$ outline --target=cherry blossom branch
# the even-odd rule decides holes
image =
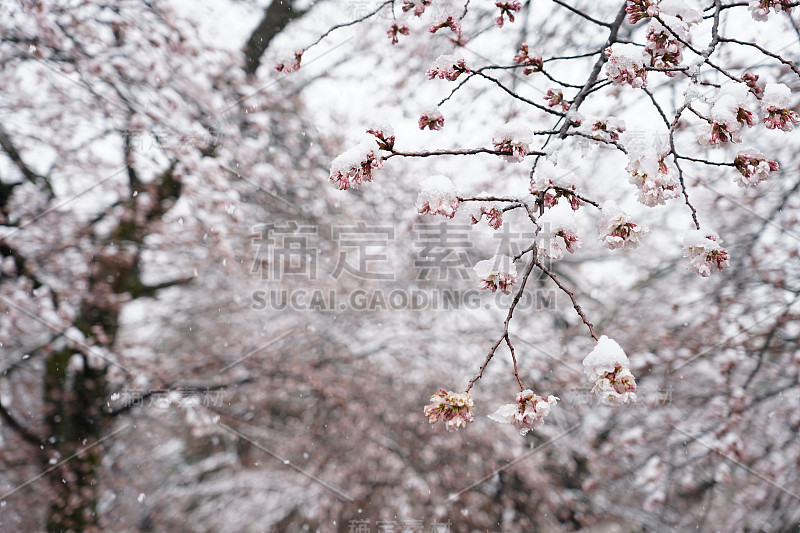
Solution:
[[[575,298],[574,293],[562,283],[556,275],[548,269],[540,262],[534,258],[533,263],[549,277],[570,299],[574,308],[584,324],[586,325],[589,330],[591,336],[596,340],[598,340],[598,338],[594,331],[593,325],[591,324]]]
[[[585,19],[597,25],[609,28],[611,28],[613,23],[604,22],[594,18],[588,15],[582,11],[567,4],[561,0],[553,0],[554,3],[563,7]]]
[[[404,152],[393,149],[390,151],[390,155],[386,156],[383,160],[387,160],[394,156],[409,157],[428,157],[446,155],[474,155],[483,153],[500,156],[507,156],[514,155],[510,152],[494,150],[489,148],[476,148],[474,149],[445,149],[429,151],[413,152]],[[531,151],[526,155],[545,155],[545,152],[535,151]]]
[[[473,385],[477,380],[481,379],[485,369],[495,354],[498,347],[504,339],[510,346],[509,333],[509,325],[515,309],[523,294],[530,275],[536,262],[536,253],[534,249],[532,257],[526,268],[519,287],[511,304],[504,323],[503,333],[492,346],[478,372],[468,383],[465,392],[469,392]],[[514,359],[515,374],[520,385],[524,389],[517,373],[516,359]],[[515,357],[514,353],[512,348],[512,357]]]
[[[772,58],[789,67],[794,73],[800,77],[800,71],[792,61],[785,59],[781,56],[770,51],[755,43],[751,42],[743,41],[736,39],[722,37],[718,37],[720,42],[728,42],[745,46],[749,46],[755,48],[765,55]]]
[[[569,133],[568,132],[568,136],[577,136],[581,137],[605,144],[608,144],[613,146],[622,152],[628,155],[628,151],[619,141],[611,140],[613,139],[604,138],[588,133],[576,130]]]
[[[694,158],[689,156],[677,155],[677,153],[675,157],[679,159],[685,160],[698,163],[715,166],[728,166],[735,167],[735,164],[730,162],[717,162],[704,159]]]
[[[525,388],[520,378],[518,370],[518,366],[514,348],[511,342],[508,334],[505,335],[505,340],[510,352],[513,364],[514,374],[516,378],[519,385],[521,391],[525,389]]]
[[[334,31],[343,28],[358,24],[374,16],[384,9],[388,5],[393,5],[395,0],[386,0],[376,8],[376,9],[360,18],[352,20],[352,21],[335,25],[331,27],[316,40],[306,47],[303,52],[305,52],[318,44],[330,34]]]
[[[575,97],[571,106],[571,111],[577,111],[585,99],[596,82],[601,70],[607,59],[605,54],[601,53],[594,65],[592,70],[585,84]],[[627,2],[622,6],[613,23],[609,26],[610,30],[609,36],[603,49],[607,48],[617,41],[618,32],[625,19]],[[566,120],[561,129],[561,137],[565,138],[571,122]]]
[[[507,93],[514,98],[533,106],[548,113],[561,117],[566,116],[566,113],[560,112],[548,107],[528,99],[516,93],[502,84],[499,80],[481,72],[476,71],[475,74],[488,80],[491,81]]]
[[[520,202],[519,198],[512,197],[490,196],[482,196],[478,197],[457,197],[458,201],[461,202],[477,201],[480,202]]]

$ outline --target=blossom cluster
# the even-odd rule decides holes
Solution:
[[[390,28],[387,32],[388,37],[391,39],[391,44],[394,45],[399,42],[398,35],[403,35],[408,36],[410,30],[408,26],[404,24],[393,23]]]
[[[562,111],[566,111],[570,109],[570,105],[565,99],[562,90],[558,89],[558,90],[549,89],[544,97],[547,101],[549,107],[561,106]]]
[[[786,132],[791,132],[794,128],[794,124],[800,122],[800,115],[796,112],[789,109],[791,105],[791,90],[786,85],[780,84],[770,83],[766,85],[761,103],[761,108],[764,115],[764,123],[768,129],[780,129]]]
[[[330,179],[339,190],[345,190],[351,187],[356,187],[365,182],[372,182],[372,169],[380,169],[383,162],[378,143],[375,139],[368,139],[335,158],[331,164],[330,173]]]
[[[768,160],[762,153],[755,151],[745,151],[739,153],[734,160],[734,166],[741,173],[736,183],[741,187],[753,187],[762,181],[768,179],[770,173],[779,170],[779,165],[776,161]]]
[[[691,268],[703,277],[707,277],[714,271],[720,271],[729,266],[728,251],[721,246],[722,241],[716,233],[712,231],[692,230],[685,235],[683,242],[684,250],[684,255],[689,258]]]
[[[550,208],[557,204],[559,198],[564,198],[569,202],[572,209],[577,210],[581,206],[586,204],[575,194],[576,186],[557,174],[556,167],[547,161],[542,159],[538,165],[530,183],[529,190],[534,196],[544,192],[543,204],[545,208]]]
[[[554,260],[559,260],[563,258],[564,252],[574,253],[581,245],[577,232],[577,226],[572,209],[565,204],[559,203],[545,212],[538,220],[538,224],[541,228],[537,235],[535,243],[539,256],[547,257]]]
[[[478,262],[474,267],[476,273],[481,282],[481,289],[488,289],[494,292],[497,290],[509,295],[512,285],[517,281],[517,270],[512,258],[505,255],[496,255],[492,258]]]
[[[624,43],[622,44],[616,44],[606,49],[604,53],[608,59],[605,67],[607,77],[611,79],[614,84],[628,84],[635,88],[640,88],[646,86],[647,76],[647,72],[645,68],[645,56],[642,48],[630,43]]]
[[[604,335],[599,338],[595,347],[586,357],[583,361],[584,371],[589,381],[593,383],[592,393],[596,394],[604,404],[611,405],[625,404],[636,401],[637,388],[634,377],[629,368],[629,359],[619,345],[613,340]]]
[[[299,50],[294,52],[294,62],[288,62],[282,61],[275,64],[274,68],[279,72],[290,73],[299,70],[304,50]]]
[[[526,389],[517,394],[515,403],[500,406],[495,413],[488,415],[490,419],[502,423],[510,424],[514,427],[519,430],[521,435],[526,435],[528,431],[540,427],[544,422],[544,418],[549,414],[551,407],[555,406],[559,398],[551,395],[546,398],[536,395],[531,389]]]
[[[515,0],[507,1],[501,1],[499,0],[494,3],[496,7],[500,8],[500,16],[495,19],[496,24],[500,27],[503,27],[504,23],[504,16],[508,16],[508,20],[512,23],[515,21],[514,12],[518,12],[522,6],[520,2]]]
[[[703,128],[698,137],[699,144],[707,144],[713,146],[727,142],[740,143],[742,139],[740,132],[743,126],[753,127],[757,122],[753,114],[749,109],[746,100],[750,90],[746,84],[732,82],[728,82],[721,87],[719,93],[710,110],[709,124]]]
[[[631,154],[626,170],[630,173],[629,181],[639,188],[639,201],[645,205],[652,207],[665,204],[666,200],[675,198],[679,195],[678,184],[674,168],[666,162],[666,157],[652,151],[644,151],[639,154]]]
[[[402,7],[403,12],[407,12],[413,9],[415,16],[420,17],[425,11],[426,7],[430,6],[433,0],[419,0],[419,2],[415,2],[410,0],[404,0],[404,3]]]
[[[749,8],[752,18],[757,21],[766,21],[772,8],[777,14],[782,11],[790,14],[794,3],[790,0],[749,0]]]
[[[458,192],[455,186],[449,178],[439,175],[424,179],[421,184],[421,190],[417,197],[416,206],[419,214],[428,214],[433,215],[440,214],[449,218],[453,218],[459,206]]]
[[[527,154],[530,152],[530,146],[533,142],[533,131],[526,126],[518,123],[509,123],[497,128],[494,133],[492,141],[494,147],[496,151],[509,153],[511,155],[504,155],[505,159],[510,162],[522,162]]]
[[[628,20],[632,25],[646,18],[657,16],[660,12],[652,0],[627,0],[626,11],[628,15]]]
[[[366,132],[376,137],[377,142],[380,149],[390,151],[393,149],[395,141],[395,137],[393,128],[387,124],[376,122],[367,128]]]
[[[626,131],[626,126],[625,121],[612,116],[605,119],[597,120],[592,124],[591,129],[592,131],[606,133],[612,141],[616,141],[620,139],[620,134]]]
[[[483,216],[485,216],[489,226],[496,230],[500,228],[503,224],[502,211],[494,205],[474,205],[465,210],[469,216],[471,224],[478,224]]]
[[[600,238],[604,245],[610,249],[629,248],[634,248],[641,245],[641,240],[646,233],[646,230],[640,226],[632,222],[631,218],[611,201],[608,201],[602,207],[603,214],[600,229]]]
[[[420,129],[424,130],[426,127],[431,130],[441,130],[444,125],[445,119],[437,107],[430,110],[423,112],[419,119],[418,124]]]
[[[427,72],[429,79],[433,79],[437,77],[441,79],[446,79],[450,81],[454,81],[458,78],[460,74],[470,72],[469,68],[467,67],[464,59],[455,55],[440,55],[434,62]]]
[[[430,423],[434,423],[440,420],[444,421],[448,431],[457,430],[462,427],[466,427],[467,423],[474,421],[474,416],[471,410],[475,405],[468,392],[458,393],[442,389],[437,393],[430,397],[431,404],[424,406],[424,413],[428,418]]]
[[[673,34],[657,21],[652,21],[648,27],[647,32],[647,43],[645,47],[645,52],[650,58],[650,67],[661,68],[675,68],[681,63],[682,57],[682,48],[680,42],[675,38]],[[669,70],[664,73],[671,78],[678,74],[676,70]]]
[[[451,14],[444,20],[438,23],[434,24],[429,27],[429,33],[436,33],[439,29],[448,28],[460,39],[462,34],[462,30],[459,21],[455,19]]]
[[[757,98],[761,98],[763,95],[763,89],[757,83],[759,76],[751,73],[747,71],[742,77],[742,81],[747,85],[750,90]]]
[[[530,51],[529,47],[526,43],[522,43],[520,47],[520,53],[514,56],[513,60],[516,64],[527,67],[523,69],[523,75],[528,75],[534,72],[540,72],[543,68],[543,60],[541,56],[538,56]]]

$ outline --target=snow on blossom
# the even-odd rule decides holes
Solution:
[[[433,215],[440,214],[449,218],[453,218],[459,205],[458,195],[458,191],[450,179],[441,175],[436,175],[425,179],[421,183],[421,189],[416,201],[416,206],[419,214],[428,214]]]
[[[440,55],[433,63],[427,71],[429,79],[439,78],[454,81],[458,78],[460,74],[470,71],[465,62],[464,58],[457,55]]]
[[[393,127],[387,123],[376,121],[372,121],[365,132],[376,137],[380,149],[389,151],[393,148],[395,140],[395,136]]]
[[[615,44],[611,47],[607,48],[604,52],[608,60],[605,66],[607,77],[611,79],[614,84],[628,84],[635,88],[640,88],[646,85],[647,73],[645,69],[646,58],[644,49],[633,44],[627,43]]]
[[[440,130],[443,128],[445,120],[438,107],[435,107],[422,113],[418,122],[420,130],[424,130],[426,127],[431,130]]]
[[[600,229],[600,239],[606,247],[611,249],[626,248],[634,248],[640,246],[642,238],[648,232],[645,228],[633,223],[631,218],[624,212],[613,201],[608,201],[602,205],[602,219]]]
[[[551,395],[546,398],[536,395],[531,389],[526,389],[517,394],[515,403],[500,406],[495,413],[488,415],[489,418],[497,422],[509,424],[518,429],[521,435],[526,435],[528,431],[540,427],[544,422],[544,418],[549,414],[551,407],[555,406],[559,398]]]
[[[294,62],[284,61],[278,62],[274,67],[276,71],[280,72],[289,73],[299,70],[304,50],[299,50],[294,53]]]
[[[538,220],[538,224],[541,228],[536,237],[537,254],[556,260],[562,259],[565,250],[573,254],[581,245],[577,233],[577,226],[572,209],[564,203],[559,203],[546,211]]]
[[[470,409],[475,405],[468,392],[458,393],[441,389],[438,393],[434,394],[430,399],[431,404],[424,406],[424,413],[428,418],[431,424],[440,420],[444,421],[448,431],[458,430],[462,427],[466,427],[467,423],[474,421],[474,416]]]
[[[515,21],[514,12],[518,12],[522,6],[520,2],[515,0],[509,1],[501,1],[499,0],[494,3],[496,7],[500,8],[500,16],[495,19],[495,21],[498,27],[503,27],[504,23],[504,16],[508,16],[509,22],[513,23]]]
[[[767,21],[771,8],[776,13],[782,12],[791,13],[792,7],[792,2],[789,0],[749,0],[749,8],[752,18],[757,21]]]
[[[514,56],[513,60],[516,64],[527,67],[523,69],[523,75],[528,75],[534,72],[540,72],[543,68],[543,58],[531,51],[526,43],[522,43],[520,47],[520,53]]]
[[[468,217],[471,224],[478,224],[485,214],[489,226],[497,230],[502,226],[503,221],[502,216],[502,212],[496,205],[486,202],[473,201],[466,204],[463,210]],[[484,190],[476,197],[488,197],[488,193]]]
[[[690,37],[690,30],[693,25],[702,21],[702,13],[683,0],[660,0],[656,6],[648,5],[649,16],[659,16],[660,20],[651,20],[647,30],[647,43],[645,47],[645,54],[650,57],[650,66],[657,68],[673,68],[680,65],[682,58],[682,45],[679,39],[687,42]],[[676,75],[677,71],[666,71],[666,75],[671,77]]]
[[[345,190],[351,187],[356,187],[365,182],[372,182],[372,169],[381,169],[383,162],[380,155],[379,145],[377,140],[370,138],[338,156],[332,162],[330,170],[330,179],[339,190]]]
[[[415,2],[410,0],[404,0],[404,3],[401,9],[405,12],[411,11],[413,8],[415,16],[420,17],[425,11],[426,7],[430,6],[433,0],[420,0],[419,2]]]
[[[647,43],[645,47],[645,52],[650,58],[650,67],[659,68],[674,68],[679,66],[682,60],[682,45],[674,36],[671,32],[664,27],[659,21],[653,20],[649,25],[647,31]],[[673,77],[677,75],[677,71],[667,71],[663,72],[668,76]]]
[[[496,255],[490,259],[481,261],[473,267],[478,277],[481,281],[481,289],[488,289],[494,292],[498,289],[505,294],[509,294],[512,286],[517,279],[517,270],[512,258],[505,255]]]
[[[729,263],[728,253],[726,249],[722,248],[722,241],[714,231],[692,230],[685,235],[683,240],[684,256],[689,258],[690,262],[690,268],[702,276],[707,277],[714,271],[718,271],[728,267]]]
[[[786,132],[792,131],[796,123],[800,122],[800,115],[796,112],[789,109],[791,106],[791,91],[789,87],[783,84],[769,83],[765,86],[763,97],[761,103],[761,108],[764,115],[764,123],[768,129],[774,129],[778,128]]]
[[[628,15],[628,20],[632,25],[646,18],[657,16],[659,12],[654,0],[627,0],[626,11]]]
[[[756,120],[746,101],[750,89],[745,83],[728,82],[721,87],[710,110],[709,124],[703,128],[698,137],[699,144],[718,145],[725,142],[741,143],[740,129],[744,126],[752,127],[756,124]]]
[[[531,194],[537,195],[544,192],[543,203],[545,207],[550,208],[557,204],[559,198],[564,198],[568,200],[573,210],[578,210],[580,206],[586,204],[575,194],[576,186],[572,183],[568,181],[563,173],[559,172],[555,165],[546,160],[540,160],[533,175],[529,188]]]
[[[679,183],[677,178],[675,169],[666,161],[666,157],[651,149],[635,154],[632,151],[629,155],[629,163],[625,168],[630,174],[629,181],[639,188],[639,201],[645,205],[652,207],[665,204],[666,200],[678,197],[679,193],[678,187]]]
[[[596,346],[583,361],[584,371],[589,381],[593,383],[592,393],[596,394],[605,405],[617,405],[635,402],[637,389],[634,377],[630,371],[628,358],[620,346],[613,340],[604,335],[598,339]]]
[[[591,129],[593,131],[607,134],[611,140],[619,140],[620,134],[626,131],[626,125],[624,120],[611,116],[607,118],[595,120],[592,124]]]
[[[502,152],[508,152],[511,154],[502,156],[509,162],[522,162],[527,154],[530,152],[530,146],[533,142],[533,131],[528,127],[522,124],[512,122],[499,127],[495,130],[492,141],[495,150]]]
[[[398,35],[402,35],[407,36],[410,30],[408,26],[404,24],[393,23],[390,28],[387,32],[387,36],[391,39],[391,44],[394,45],[399,42]]]
[[[734,161],[735,168],[739,171],[740,175],[737,180],[737,184],[741,187],[754,187],[759,183],[768,179],[770,173],[779,170],[779,164],[775,161],[768,160],[763,154],[757,151],[743,151],[738,154]]]

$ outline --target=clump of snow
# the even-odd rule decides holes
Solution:
[[[613,340],[604,335],[599,338],[596,346],[586,357],[583,361],[584,372],[589,380],[594,383],[592,392],[601,398],[602,402],[609,405],[623,404],[635,401],[637,388],[634,377],[629,370],[630,362],[621,347]]]
[[[517,394],[515,403],[500,406],[495,413],[488,415],[490,419],[501,423],[510,424],[518,430],[522,436],[526,435],[528,431],[540,427],[544,422],[544,418],[549,414],[551,407],[555,406],[559,398],[551,395],[546,398],[536,395],[531,389],[526,389]]]
[[[775,161],[768,160],[764,154],[754,150],[740,152],[734,160],[734,165],[740,173],[736,182],[741,187],[753,187],[769,178],[770,173],[779,170],[779,164]]]
[[[722,270],[729,266],[728,253],[721,245],[722,241],[715,231],[691,230],[683,238],[684,255],[690,259],[690,268],[702,276],[707,277],[714,271]]]
[[[343,190],[360,185],[364,182],[372,182],[372,170],[381,168],[383,162],[381,158],[378,142],[374,137],[363,141],[351,149],[336,157],[331,164],[330,173],[330,179],[338,189]]]
[[[423,112],[420,117],[418,123],[420,130],[424,130],[426,127],[431,130],[441,130],[444,125],[445,120],[438,107],[433,107]]]
[[[441,55],[433,62],[427,71],[429,79],[439,78],[451,81],[455,81],[461,73],[469,72],[464,58],[458,55]]]
[[[679,184],[674,167],[661,155],[654,148],[647,148],[637,152],[629,151],[629,163],[625,168],[630,174],[629,181],[639,188],[639,201],[645,205],[652,207],[665,204],[666,200],[678,197],[679,193],[678,188]]]
[[[564,203],[559,203],[549,209],[538,219],[538,223],[541,228],[536,238],[537,254],[556,260],[562,259],[565,251],[572,253],[581,245],[577,233],[577,226],[572,209]]]
[[[612,201],[609,201],[603,204],[602,209],[603,214],[600,229],[600,239],[606,247],[611,249],[624,248],[634,248],[640,246],[642,239],[647,232],[645,228],[633,223],[631,218],[624,212]]]
[[[419,214],[428,214],[433,215],[440,214],[449,218],[453,218],[459,206],[458,191],[450,179],[445,176],[440,175],[436,175],[425,179],[421,183],[421,190],[417,197],[416,206]]]
[[[645,69],[646,59],[645,52],[643,48],[630,43],[623,43],[621,44],[615,44],[605,50],[605,54],[608,60],[605,66],[607,77],[611,79],[614,84],[628,84],[635,88],[640,88],[646,85],[647,73]]]
[[[495,130],[492,141],[495,150],[503,152],[510,152],[510,154],[503,157],[510,162],[522,162],[527,154],[530,152],[530,146],[533,141],[533,131],[527,126],[520,123],[512,122],[499,127]]]
[[[796,123],[800,122],[800,114],[790,110],[791,104],[791,91],[789,87],[783,84],[769,83],[765,87],[761,104],[761,108],[764,113],[764,123],[768,129],[780,129],[787,132],[792,131]]]

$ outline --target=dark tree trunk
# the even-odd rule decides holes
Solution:
[[[53,495],[47,521],[47,532],[87,532],[100,531],[97,521],[97,507],[98,493],[97,470],[101,457],[101,447],[92,445],[97,442],[101,434],[105,388],[105,369],[91,368],[83,355],[83,369],[69,369],[69,362],[74,354],[73,350],[66,348],[52,354],[47,360],[44,391],[48,430],[53,448],[58,452],[57,467],[49,473]]]
[[[273,0],[271,4],[265,9],[264,16],[248,40],[244,48],[245,60],[245,73],[254,74],[260,65],[262,56],[271,41],[290,21],[303,15],[304,11],[294,11],[292,0]]]

